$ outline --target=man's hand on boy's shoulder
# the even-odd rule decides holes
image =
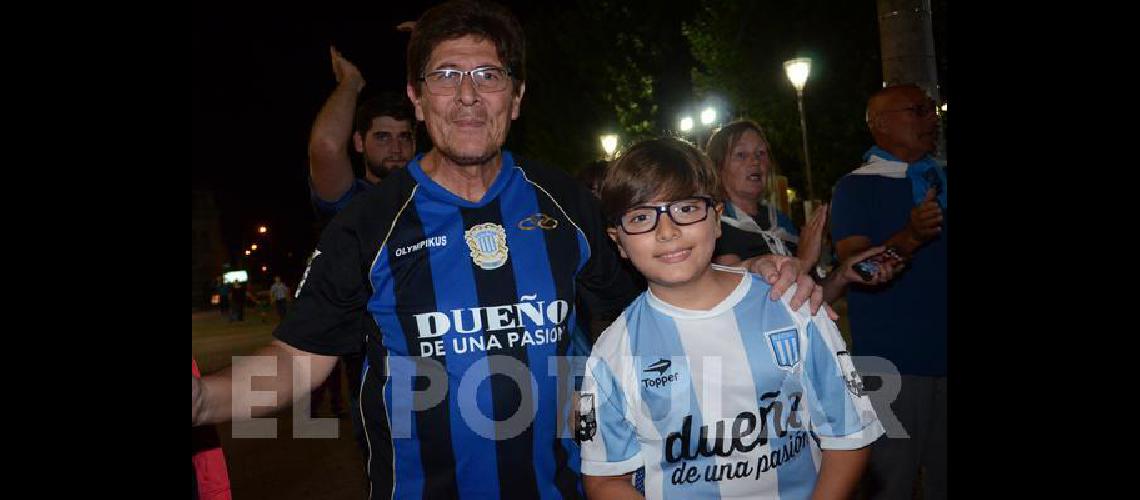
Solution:
[[[815,315],[823,304],[823,289],[807,274],[808,266],[804,266],[800,260],[795,257],[775,255],[765,255],[752,258],[747,270],[757,275],[773,286],[768,297],[773,300],[778,300],[795,283],[796,290],[789,304],[793,310],[798,309],[805,301],[809,301],[811,314]],[[834,321],[839,318],[831,308],[827,307],[828,316]]]

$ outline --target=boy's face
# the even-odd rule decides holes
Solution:
[[[723,204],[718,202],[709,211],[706,220],[679,227],[667,214],[658,213],[657,226],[649,232],[631,235],[619,227],[609,227],[606,231],[616,244],[622,257],[628,258],[650,283],[660,286],[678,286],[690,283],[707,271],[711,262],[716,240],[721,234],[719,217],[723,210]],[[663,206],[675,200],[655,200],[643,206]]]

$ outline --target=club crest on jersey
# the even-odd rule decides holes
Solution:
[[[579,405],[576,426],[575,438],[579,443],[592,440],[596,433],[597,426],[594,399],[593,393],[581,393],[579,400]]]
[[[465,233],[465,239],[470,251],[470,255],[474,263],[484,270],[491,270],[501,267],[508,260],[508,249],[506,241],[506,233],[504,228],[497,224],[488,222],[471,227]]]
[[[769,344],[773,352],[774,357],[778,365],[783,368],[792,368],[800,361],[800,350],[798,333],[794,326],[790,328],[768,333]]]
[[[836,355],[847,389],[853,396],[860,397],[865,395],[863,380],[856,370],[850,356],[849,352],[845,351],[838,351]]]
[[[558,220],[541,213],[536,213],[523,219],[518,223],[518,227],[523,230],[531,231],[537,228],[540,228],[544,230],[550,230],[555,229],[558,225]]]

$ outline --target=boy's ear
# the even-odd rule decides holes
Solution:
[[[608,227],[606,231],[608,235],[618,248],[620,256],[627,259],[629,258],[624,249],[620,240],[618,236],[618,229],[615,227]]]
[[[723,213],[724,207],[724,202],[717,202],[714,208],[715,216],[714,215],[715,230],[715,234],[718,239],[722,234],[720,219]]]

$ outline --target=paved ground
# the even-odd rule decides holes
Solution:
[[[277,438],[234,438],[229,423],[218,426],[227,460],[233,496],[236,500],[255,499],[301,499],[358,500],[367,496],[367,484],[365,480],[362,455],[352,436],[351,422],[346,418],[339,420],[339,438],[294,438],[292,411],[287,409],[277,417]],[[276,317],[268,317],[264,323],[255,310],[246,310],[245,321],[233,323],[226,322],[217,312],[192,314],[193,354],[203,372],[208,373],[229,365],[231,356],[248,354],[271,340],[272,329],[276,324]],[[320,409],[322,415],[329,413],[327,406]]]

